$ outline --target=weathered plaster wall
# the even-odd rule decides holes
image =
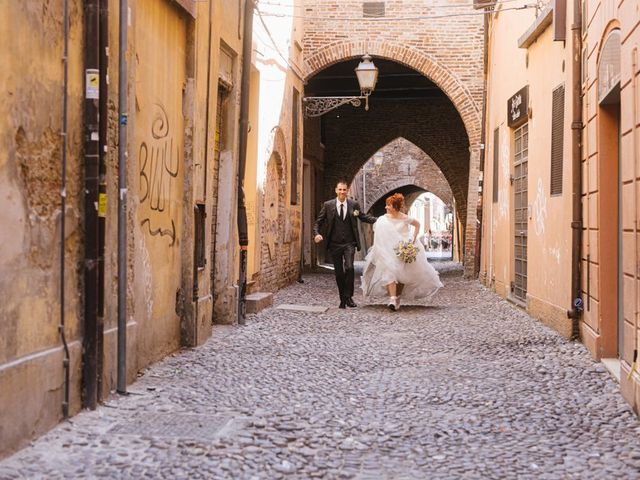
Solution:
[[[63,395],[62,347],[58,331],[60,320],[60,230],[61,214],[60,199],[62,156],[62,74],[63,31],[61,2],[43,0],[31,2],[1,2],[0,7],[0,36],[3,40],[0,61],[3,65],[0,86],[4,99],[0,104],[0,226],[0,365],[0,454],[21,447],[30,435],[44,432],[61,419]],[[81,310],[78,271],[82,255],[81,204],[81,131],[78,127],[82,113],[82,2],[70,1],[71,21],[69,66],[69,119],[65,256],[66,276],[65,329],[71,352],[71,412],[79,410]]]
[[[507,100],[524,86],[529,85],[527,208],[527,307],[530,313],[566,336],[571,336],[571,323],[566,314],[571,307],[571,109],[571,50],[570,45],[553,41],[552,28],[548,27],[528,49],[518,48],[517,41],[535,21],[535,10],[500,12],[492,15],[489,33],[489,60],[488,64],[485,165],[483,187],[483,232],[481,266],[481,279],[502,295],[511,298],[510,284],[515,279],[514,240],[514,187],[512,182],[514,155],[514,130],[508,126]],[[552,102],[552,91],[560,85],[565,85],[563,168],[562,194],[550,195]],[[494,154],[498,155],[497,169],[498,191],[497,201],[493,202]],[[494,145],[494,132],[497,128],[499,132],[499,143]]]
[[[255,247],[259,252],[257,263],[260,267],[252,274],[253,290],[276,291],[294,281],[299,275],[302,235],[302,206],[304,193],[302,189],[303,159],[303,123],[301,105],[303,90],[301,70],[302,60],[302,20],[289,17],[272,17],[265,16],[264,20],[281,53],[288,56],[288,65],[270,43],[261,43],[268,36],[259,20],[255,22],[258,55],[255,62],[260,73],[260,99],[259,116],[260,130],[257,153],[255,182],[259,193],[256,197],[261,212],[258,229],[260,238]],[[296,8],[284,6],[276,10],[290,15]],[[297,138],[294,139],[294,122],[297,122]],[[294,89],[298,92],[297,103],[294,103]]]
[[[134,90],[135,126],[131,140],[131,148],[137,172],[131,184],[130,200],[136,226],[133,232],[134,249],[133,254],[134,281],[132,286],[135,309],[134,319],[138,324],[138,365],[145,365],[162,357],[180,346],[179,318],[176,313],[176,294],[180,288],[182,259],[180,247],[183,221],[184,150],[183,88],[186,81],[186,62],[187,20],[180,10],[171,3],[146,0],[136,3],[134,34],[136,64],[135,69],[136,85],[145,85]]]

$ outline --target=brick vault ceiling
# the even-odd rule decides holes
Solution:
[[[378,83],[370,99],[381,98],[426,98],[443,97],[444,93],[430,80],[414,70],[392,61],[374,58],[373,61],[378,69]],[[320,72],[309,80],[305,88],[305,94],[309,96],[350,96],[359,94],[359,88],[356,76],[354,71],[361,59],[354,59],[335,64]]]

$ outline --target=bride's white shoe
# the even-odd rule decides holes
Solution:
[[[398,299],[399,298],[395,296],[391,296],[389,297],[388,308],[392,311],[396,311],[399,305]]]
[[[400,296],[396,297],[395,304],[395,310],[398,311],[400,307],[400,297],[398,297]]]

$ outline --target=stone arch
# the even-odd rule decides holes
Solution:
[[[481,131],[481,112],[468,89],[450,70],[427,54],[403,45],[386,42],[346,41],[333,43],[322,48],[317,51],[305,61],[305,69],[304,76],[306,81],[324,69],[334,64],[354,58],[360,57],[366,53],[375,57],[379,57],[399,63],[415,70],[431,80],[445,93],[458,112],[462,120],[469,138],[469,143],[472,148],[479,144]]]
[[[263,214],[261,228],[263,250],[261,254],[261,268],[262,276],[269,277],[268,265],[277,265],[279,250],[284,234],[281,221],[285,214],[286,206],[285,178],[286,170],[286,165],[279,150],[274,147],[267,163],[264,186],[263,207]]]
[[[365,163],[353,178],[354,182],[366,197],[359,199],[362,206],[367,209],[380,199],[385,193],[412,185],[424,191],[428,191],[436,195],[447,205],[452,206],[455,194],[447,178],[438,164],[420,147],[403,136],[399,136],[387,143],[376,151]],[[382,161],[376,162],[375,158],[379,153],[382,157]],[[458,202],[464,199],[459,197]],[[364,179],[366,171],[366,182]]]

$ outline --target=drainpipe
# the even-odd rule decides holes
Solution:
[[[127,243],[126,226],[127,181],[126,177],[127,167],[127,121],[128,117],[127,108],[127,65],[126,61],[128,16],[128,0],[119,0],[119,86],[118,90],[119,98],[119,120],[118,153],[119,158],[118,177],[119,190],[118,203],[118,301],[117,356],[117,393],[126,394],[126,329],[127,325],[126,314],[127,268]]]
[[[243,54],[241,83],[239,149],[239,159],[237,189],[238,202],[237,213],[237,222],[240,251],[239,284],[238,313],[238,324],[245,325],[246,299],[248,232],[244,190],[243,186],[246,166],[247,144],[249,124],[248,120],[250,88],[250,81],[252,50],[252,31],[254,4],[254,0],[246,0],[244,10]]]
[[[85,22],[85,45],[84,49],[85,71],[84,134],[84,192],[85,196],[84,211],[84,227],[85,231],[84,258],[84,349],[83,382],[83,405],[94,410],[97,404],[97,329],[98,303],[98,209],[99,171],[99,122],[98,113],[99,85],[99,12],[97,0],[85,0],[84,8]]]
[[[59,293],[60,311],[60,321],[58,329],[63,346],[64,354],[63,364],[64,376],[64,397],[62,405],[62,411],[65,419],[69,418],[69,397],[70,375],[70,359],[69,350],[65,335],[65,266],[66,232],[65,228],[66,212],[66,177],[67,157],[68,135],[68,56],[69,22],[68,0],[64,0],[63,10],[64,22],[64,51],[62,60],[63,62],[63,98],[62,141],[61,187],[60,194],[61,205],[60,222],[60,289]]]
[[[488,38],[489,14],[489,8],[485,8],[483,38],[484,36],[483,55],[484,56],[483,63],[483,96],[481,126],[480,151],[480,158],[479,160],[481,172],[483,173],[482,188],[479,194],[479,203],[481,207],[477,209],[477,216],[478,222],[476,236],[476,246],[475,257],[474,276],[478,275],[480,271],[481,261],[482,229],[482,223],[484,203],[483,201],[485,180],[484,177],[486,157],[486,114],[487,92],[487,76],[488,54]]]
[[[107,188],[106,179],[108,120],[108,64],[109,58],[108,35],[108,0],[99,0],[99,68],[101,73],[100,77],[99,92],[99,173],[98,208],[98,281],[96,345],[97,355],[97,401],[101,403],[103,390],[102,386],[104,350],[104,256],[105,251]]]
[[[634,324],[638,327],[638,316],[640,309],[640,296],[638,293],[638,287],[639,273],[638,264],[639,260],[638,249],[638,189],[634,185],[634,239],[633,244],[635,245],[634,252],[634,317]],[[632,134],[633,136],[633,177],[635,183],[638,176],[637,162],[636,160],[638,153],[638,130],[636,127],[638,123],[638,113],[637,102],[633,101],[633,121],[634,129]],[[636,99],[638,90],[636,73],[638,66],[638,49],[636,45],[632,50],[632,99]],[[628,379],[632,376],[637,368],[638,344],[638,328],[634,328],[634,349],[631,357],[632,359],[631,369],[628,375]],[[626,356],[628,357],[628,351]]]
[[[579,338],[579,325],[583,304],[581,290],[580,273],[582,223],[581,200],[582,183],[581,152],[581,138],[583,125],[582,120],[582,90],[581,79],[582,75],[581,66],[582,47],[581,43],[582,37],[581,25],[582,21],[581,14],[581,0],[573,0],[572,49],[572,122],[571,126],[572,130],[572,220],[571,224],[572,232],[572,264],[571,287],[572,308],[567,313],[572,320],[572,332],[573,338]]]

